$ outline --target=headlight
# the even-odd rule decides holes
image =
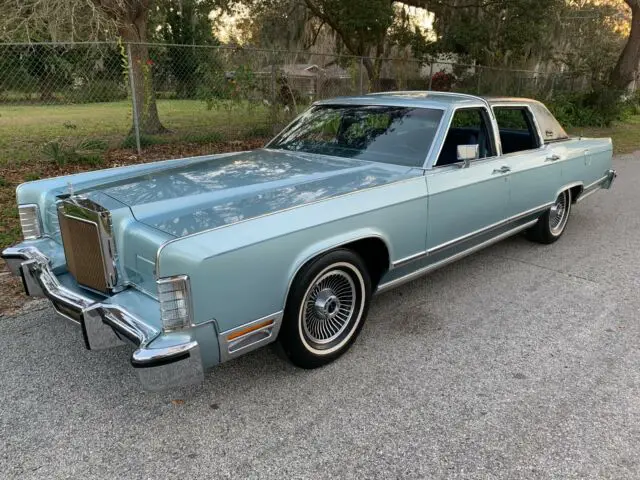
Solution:
[[[42,231],[38,205],[33,204],[29,204],[27,205],[20,205],[18,208],[20,221],[24,240],[34,240],[40,238],[42,235]]]
[[[164,331],[171,331],[189,326],[192,322],[192,316],[191,297],[189,277],[185,275],[168,277],[157,280],[158,299],[160,304],[161,316]]]

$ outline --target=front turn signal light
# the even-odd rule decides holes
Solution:
[[[20,205],[18,208],[20,221],[24,240],[34,240],[42,237],[42,229],[38,205],[34,204],[30,204],[26,205]]]
[[[157,280],[158,299],[160,304],[161,318],[164,331],[172,331],[190,326],[192,322],[192,304],[189,277],[185,275],[167,277]]]

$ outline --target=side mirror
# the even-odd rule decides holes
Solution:
[[[468,168],[471,161],[479,158],[479,144],[471,144],[469,145],[457,145],[457,160],[463,162],[460,168]]]

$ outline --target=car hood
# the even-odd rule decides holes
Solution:
[[[359,160],[263,149],[229,156],[213,156],[205,160],[184,164],[102,185],[95,189],[128,206],[137,220],[171,235],[178,237],[276,212],[290,208],[371,187],[378,186],[421,174],[419,170]]]

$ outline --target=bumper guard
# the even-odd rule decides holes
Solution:
[[[14,275],[21,276],[26,293],[30,296],[48,298],[58,314],[72,321],[81,327],[86,349],[99,350],[114,347],[129,342],[137,346],[131,358],[131,365],[137,369],[143,387],[148,390],[155,391],[203,382],[203,367],[198,342],[193,340],[176,343],[160,342],[162,346],[154,348],[151,343],[162,334],[160,330],[144,322],[140,318],[117,305],[100,302],[83,295],[62,285],[50,267],[49,259],[35,247],[11,247],[4,250],[2,255]]]

